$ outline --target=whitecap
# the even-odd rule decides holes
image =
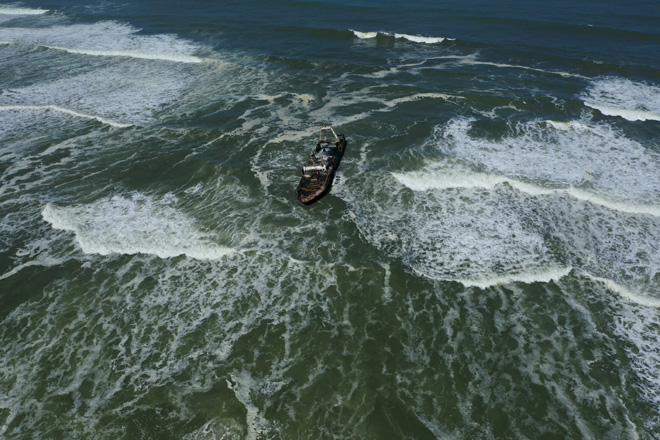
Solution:
[[[18,7],[0,6],[0,15],[41,15],[50,11],[46,9],[38,9],[22,7]]]
[[[406,34],[402,33],[378,32],[364,32],[355,30],[351,30],[356,37],[360,39],[372,39],[378,37],[378,35],[382,35],[387,37],[391,37],[397,39],[404,39],[411,42],[425,44],[436,44],[441,43],[446,40],[454,40],[450,38],[425,36]]]
[[[595,123],[588,119],[566,123],[539,121],[519,122],[509,125],[507,134],[499,138],[491,139],[473,135],[473,127],[479,123],[474,118],[454,118],[443,126],[437,126],[427,144],[442,153],[446,158],[457,161],[465,168],[503,177],[490,178],[489,185],[502,183],[505,176],[511,185],[527,192],[538,192],[535,186],[550,188],[554,191],[565,191],[574,197],[628,212],[643,212],[655,215],[660,204],[660,155],[636,141],[627,137],[620,131],[605,123]],[[523,182],[531,182],[533,186],[527,186]]]
[[[43,46],[45,48],[64,51],[73,54],[78,54],[94,56],[119,57],[123,57],[152,60],[160,60],[185,63],[198,63],[202,62],[202,59],[197,57],[183,54],[153,53],[147,52],[124,50],[104,50],[82,49],[76,49],[54,46]]]
[[[582,189],[573,187],[557,188],[549,188],[539,185],[498,175],[485,173],[473,172],[465,169],[431,165],[422,170],[402,173],[392,172],[392,176],[403,185],[415,191],[424,191],[440,189],[461,188],[477,188],[492,190],[497,186],[506,184],[519,191],[533,196],[556,195],[566,194],[578,200],[595,204],[617,211],[634,214],[645,214],[660,217],[660,206],[643,204],[631,202],[614,201]]]
[[[613,280],[607,278],[595,276],[582,270],[581,274],[594,281],[600,283],[609,290],[619,295],[630,303],[642,306],[654,308],[660,308],[660,299],[655,298],[636,291]]]
[[[636,82],[628,79],[616,77],[608,77],[594,80],[580,97],[586,106],[593,108],[608,116],[618,116],[631,121],[660,121],[660,85],[643,82]]]
[[[68,114],[80,118],[92,119],[116,127],[145,124],[151,122],[155,113],[176,99],[192,77],[183,75],[176,69],[159,69],[130,62],[117,62],[112,65],[76,75],[62,77],[56,80],[40,82],[21,88],[9,89],[0,94],[0,106],[7,110],[45,110]]]
[[[115,253],[122,254],[152,254],[164,259],[182,255],[203,260],[218,260],[234,250],[216,243],[213,236],[203,232],[196,226],[194,220],[177,210],[165,201],[136,193],[129,197],[115,196],[89,204],[73,206],[57,206],[51,203],[47,204],[42,211],[42,217],[56,229],[73,232],[77,243],[85,253],[92,254],[107,255]]]
[[[193,55],[200,47],[189,41],[184,40],[172,35],[140,35],[138,29],[126,24],[110,21],[105,21],[89,24],[73,24],[39,28],[0,28],[0,40],[40,46],[72,53],[96,56],[115,56],[158,60],[188,63],[199,63],[201,59]]]
[[[442,42],[446,40],[453,40],[448,38],[440,37],[428,37],[424,36],[396,33],[393,34],[395,38],[402,39],[417,43],[432,44],[437,44]]]
[[[357,38],[364,39],[372,39],[377,37],[378,33],[379,32],[362,32],[354,30],[353,31],[352,31]]]
[[[472,286],[484,286],[510,282],[554,279],[558,272],[564,273],[566,266],[556,258],[555,251],[547,246],[543,234],[521,217],[517,206],[499,193],[469,188],[461,191],[434,191],[410,194],[405,187],[394,184],[395,178],[377,178],[371,176],[369,182],[346,183],[342,196],[354,214],[349,219],[355,223],[363,239],[391,258],[399,258],[415,272],[429,279],[455,281]]]

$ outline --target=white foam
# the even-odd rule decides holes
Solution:
[[[582,270],[582,274],[592,280],[602,284],[609,290],[618,294],[626,300],[635,304],[647,307],[660,308],[660,299],[654,298],[637,292],[610,279],[594,276]]]
[[[553,189],[502,176],[484,173],[472,172],[465,169],[430,166],[423,170],[404,173],[391,172],[394,178],[407,187],[415,191],[427,191],[433,189],[443,190],[453,188],[478,188],[491,190],[500,185],[506,184],[519,191],[535,196],[558,194],[566,194],[578,200],[592,203],[617,211],[634,214],[645,214],[660,217],[660,206],[613,201],[581,189],[573,187]]]
[[[478,279],[459,279],[455,280],[467,287],[477,287],[482,289],[496,286],[514,283],[524,283],[529,284],[538,282],[545,283],[558,280],[568,275],[573,270],[572,267],[551,267],[525,272],[504,274],[504,275]]]
[[[480,65],[491,66],[501,68],[525,70],[542,73],[559,75],[563,77],[571,77],[589,79],[588,77],[574,73],[557,71],[547,70],[521,65],[516,65],[503,63],[499,63],[477,60],[477,54],[471,54],[466,56],[449,56],[443,58],[450,59],[456,59],[460,64],[471,65]]]
[[[386,99],[373,93],[373,89],[378,89],[374,87],[357,92],[352,92],[347,94],[339,93],[333,94],[322,106],[315,109],[308,113],[309,116],[318,121],[332,121],[334,126],[343,126],[369,117],[375,112],[389,112],[394,110],[398,105],[425,99],[438,99],[450,101],[463,100],[463,97],[441,93],[435,93],[431,92],[423,93],[414,93],[408,96],[390,99]],[[353,113],[347,116],[345,111],[338,110],[358,104],[363,106],[367,104],[372,104],[370,110],[363,111],[359,113]]]
[[[403,103],[412,102],[425,99],[457,100],[465,99],[464,97],[440,93],[417,93],[412,95],[404,97],[398,98],[388,101],[382,101],[385,106],[391,108]]]
[[[301,264],[277,253],[255,251],[230,253],[219,262],[180,258],[163,260],[139,254],[127,258],[109,259],[87,256],[72,248],[70,235],[60,231],[52,232],[44,225],[50,240],[41,250],[53,253],[63,252],[70,259],[68,275],[46,284],[41,292],[44,301],[23,301],[6,312],[0,330],[2,341],[13,340],[0,355],[0,368],[7,379],[8,386],[1,396],[6,436],[28,431],[36,438],[48,437],[50,426],[42,422],[53,414],[45,406],[66,396],[72,400],[58,415],[75,429],[75,436],[90,438],[102,429],[111,437],[122,437],[121,426],[103,426],[108,413],[129,416],[140,410],[142,400],[156,389],[168,389],[168,397],[177,409],[165,415],[169,424],[193,419],[195,410],[185,403],[191,395],[207,394],[230,378],[229,390],[222,400],[233,406],[245,404],[244,412],[210,415],[216,428],[207,426],[196,438],[217,434],[218,438],[259,438],[272,436],[280,427],[270,422],[269,409],[282,394],[301,392],[301,384],[294,381],[285,389],[291,368],[300,366],[301,353],[311,341],[298,338],[305,328],[319,324],[310,318],[318,311],[329,310],[329,287],[338,285],[335,265],[309,263]],[[89,205],[76,207],[83,215],[74,216],[73,207],[62,208],[72,221],[93,226],[96,220],[90,217],[91,211],[109,205],[111,214],[123,206],[130,210],[133,203],[119,203],[106,199]],[[231,368],[209,374],[208,365],[233,364],[232,350],[240,356],[251,350],[243,371]],[[127,219],[131,212],[121,212],[114,220],[124,222],[126,240],[137,239]],[[93,295],[71,295],[66,293],[91,285],[95,286]],[[266,344],[245,344],[245,339],[256,335],[270,339]],[[171,197],[162,200],[151,197],[153,205],[172,205]],[[219,211],[236,213],[236,206],[215,206]],[[45,361],[53,365],[46,378],[42,373]],[[242,209],[244,215],[254,219],[254,209]],[[163,217],[161,208],[156,208],[150,217]],[[179,223],[184,223],[180,212],[171,214]],[[367,269],[367,281],[373,280],[373,273]],[[213,197],[219,188],[214,188],[206,195]],[[117,398],[128,391],[130,399]],[[20,329],[20,338],[14,338],[15,329]],[[273,227],[276,234],[287,228]],[[335,325],[333,319],[326,319],[326,324]],[[123,313],[112,312],[119,305]],[[184,428],[193,429],[205,421]],[[263,216],[257,216],[265,228]]]
[[[176,65],[169,69],[162,69],[122,60],[111,65],[73,76],[64,76],[56,80],[40,82],[22,88],[5,90],[0,96],[0,105],[6,109],[21,110],[47,110],[59,112],[82,118],[93,119],[106,124],[117,127],[148,123],[153,120],[153,115],[178,97],[187,80],[192,81],[194,77],[190,75],[185,75],[180,70],[186,69],[186,65]]]
[[[580,267],[592,273],[604,274],[620,285],[634,285],[654,296],[658,293],[654,281],[660,271],[660,248],[654,234],[660,227],[658,205],[644,205],[634,200],[621,200],[617,196],[658,187],[653,172],[628,181],[629,175],[611,175],[620,193],[610,194],[609,182],[601,171],[616,167],[624,171],[626,163],[642,163],[639,168],[652,170],[657,162],[653,154],[624,138],[610,156],[600,151],[602,140],[618,140],[617,134],[609,129],[586,121],[576,125],[560,124],[560,130],[545,122],[525,123],[514,133],[522,135],[491,139],[476,139],[470,130],[473,123],[462,120],[448,123],[451,128],[438,133],[429,143],[440,149],[444,157],[418,171],[373,174],[367,179],[358,174],[355,182],[347,182],[340,195],[354,214],[348,220],[355,222],[363,238],[385,254],[400,259],[415,272],[432,279],[461,281],[466,285],[490,286],[498,283],[556,279],[566,274],[570,267]],[[570,185],[558,178],[565,172],[564,165],[575,168],[567,175],[584,184],[580,187]],[[558,172],[544,172],[548,161]]]
[[[630,121],[644,121],[651,120],[660,121],[660,113],[656,113],[643,110],[625,109],[618,107],[608,106],[590,102],[585,102],[585,105],[599,111],[603,114],[609,116],[619,116]]]
[[[590,130],[590,128],[585,124],[575,121],[561,121],[547,120],[546,123],[550,124],[554,128],[558,130],[567,131],[574,129],[579,130]]]
[[[49,267],[60,264],[64,261],[50,256],[43,256],[19,265],[4,274],[0,275],[0,280],[8,278],[18,273],[24,269],[28,267],[38,266],[43,267]]]
[[[446,40],[454,40],[449,38],[437,37],[433,37],[414,35],[400,33],[378,32],[363,32],[355,30],[352,30],[353,34],[360,39],[371,39],[376,38],[379,34],[384,36],[391,37],[398,39],[404,39],[412,42],[426,44],[437,44],[442,42]]]
[[[395,33],[393,37],[400,39],[405,39],[409,41],[417,43],[430,44],[437,44],[442,42],[446,40],[453,40],[448,38],[438,37],[429,37],[414,35]]]
[[[213,243],[213,237],[198,230],[193,220],[162,201],[157,201],[150,197],[134,193],[130,198],[115,196],[109,199],[103,199],[88,205],[61,207],[49,203],[43,208],[42,217],[56,229],[74,232],[78,244],[85,253],[107,255],[114,253],[125,254],[151,254],[163,258],[168,258],[184,255],[197,259],[208,260],[219,259],[232,252],[230,248]]]
[[[649,120],[660,121],[660,86],[643,82],[635,82],[628,79],[616,77],[594,79],[585,92],[580,95],[586,106],[596,109],[607,116],[618,116],[631,121],[645,121]]]
[[[604,285],[607,289],[619,294],[625,301],[615,303],[612,308],[615,335],[626,342],[623,346],[631,363],[632,369],[638,379],[631,381],[640,395],[657,408],[660,403],[660,375],[658,367],[660,360],[660,346],[657,334],[660,323],[660,315],[658,309],[660,301],[634,291],[611,280],[584,274],[592,280]],[[658,418],[657,416],[641,421],[654,432],[657,428]],[[632,433],[636,434],[636,427]]]
[[[198,46],[188,41],[169,35],[138,35],[139,30],[129,25],[115,22],[106,21],[90,24],[77,24],[63,25],[41,28],[0,28],[0,39],[45,47],[80,54],[99,56],[112,56],[159,60],[187,63],[198,63],[202,60],[192,54],[198,50]]]
[[[199,63],[203,61],[202,59],[198,57],[180,54],[154,53],[123,50],[103,50],[81,49],[73,49],[64,47],[52,46],[43,46],[43,47],[55,50],[59,50],[74,54],[78,54],[94,56],[117,57],[124,57],[141,59],[158,60],[186,63]]]
[[[131,127],[131,124],[125,124],[117,122],[98,116],[86,114],[55,105],[45,105],[41,106],[35,105],[8,105],[6,106],[0,106],[0,111],[23,110],[49,110],[66,114],[82,118],[95,120],[104,124],[119,128]]]
[[[364,39],[370,39],[375,38],[378,36],[378,32],[362,32],[354,30],[353,31],[352,31],[357,38]]]
[[[404,187],[391,184],[396,179],[382,180],[372,176],[368,182],[348,183],[342,195],[354,214],[350,219],[355,222],[363,238],[382,252],[393,258],[399,258],[417,273],[431,279],[459,281],[471,285],[494,285],[503,282],[553,278],[566,265],[556,260],[553,250],[546,245],[543,232],[536,230],[521,216],[512,200],[496,192],[467,189],[459,193],[438,191],[410,194]]]
[[[481,138],[472,134],[476,119],[456,118],[437,128],[428,143],[449,158],[459,161],[464,167],[508,178],[511,185],[530,193],[539,192],[539,187],[549,187],[556,191],[563,191],[576,198],[627,212],[657,215],[660,202],[660,155],[644,146],[607,124],[597,124],[587,119],[573,123],[564,123],[540,121],[520,122],[510,125],[508,134],[496,139]],[[489,185],[503,183],[499,177],[494,181],[489,177]],[[533,187],[520,183],[525,181],[534,182]]]
[[[21,7],[14,7],[0,6],[0,15],[41,15],[49,12],[49,10],[43,9],[36,9]]]

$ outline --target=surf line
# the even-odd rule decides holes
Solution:
[[[381,31],[373,32],[363,32],[355,30],[351,30],[355,37],[362,39],[372,39],[377,37],[380,35],[387,37],[398,39],[404,39],[415,43],[432,44],[436,44],[441,43],[446,40],[453,41],[455,40],[453,38],[439,37],[430,37],[417,35],[413,35],[400,33],[393,33]]]
[[[185,63],[200,63],[204,60],[195,56],[179,54],[165,54],[141,52],[120,50],[105,50],[83,49],[77,49],[55,46],[42,45],[42,47],[53,50],[64,51],[68,53],[74,54],[94,56],[121,57],[143,59],[167,61]]]
[[[457,279],[453,280],[462,284],[466,287],[476,287],[482,289],[515,283],[523,283],[528,284],[539,283],[548,283],[552,281],[556,281],[568,275],[574,269],[570,267],[554,267],[523,272],[508,274],[496,275],[480,279]]]
[[[133,126],[133,124],[125,124],[117,122],[101,117],[82,113],[55,105],[11,105],[7,106],[0,106],[0,111],[23,110],[49,110],[70,115],[81,118],[94,120],[113,127],[120,128],[125,128]]]
[[[12,7],[6,7],[2,6],[4,7],[0,7],[0,15],[41,15],[49,12],[49,10],[45,9],[20,8]]]
[[[660,308],[660,300],[634,291],[633,290],[614,281],[609,279],[595,276],[583,270],[578,273],[580,273],[587,278],[595,282],[602,284],[605,288],[618,294],[627,301],[640,305],[649,307]]]
[[[656,121],[660,121],[660,114],[649,111],[634,109],[617,108],[617,107],[601,105],[593,102],[585,101],[584,105],[599,111],[604,115],[609,116],[618,116],[630,121],[646,121],[651,120]]]
[[[545,188],[532,184],[504,177],[482,173],[466,173],[462,175],[448,170],[443,172],[439,170],[435,173],[431,172],[391,173],[397,181],[414,191],[424,191],[432,189],[469,188],[480,188],[489,190],[498,185],[507,184],[512,188],[524,193],[534,196],[560,194],[565,194],[577,200],[594,204],[613,210],[630,214],[645,214],[660,218],[660,206],[624,202],[612,201],[584,190],[573,187],[553,189]],[[444,178],[438,179],[438,175],[443,175]]]
[[[465,288],[476,288],[483,289],[517,283],[522,283],[526,284],[555,282],[568,275],[573,271],[573,266],[568,266],[564,267],[558,266],[553,266],[546,268],[539,268],[521,272],[500,274],[486,274],[481,278],[457,278],[449,276],[435,276],[427,273],[417,268],[412,267],[413,271],[427,278],[438,281],[455,282],[462,284]]]

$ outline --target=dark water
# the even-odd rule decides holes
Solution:
[[[660,5],[656,2],[589,2],[285,1],[253,2],[26,2],[0,5],[0,417],[0,436],[10,439],[231,439],[235,438],[660,439]],[[301,167],[319,128],[330,123],[350,141],[332,192],[315,205],[303,206],[294,197]]]

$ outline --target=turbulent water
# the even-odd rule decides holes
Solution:
[[[657,2],[495,2],[302,0],[193,2],[32,1],[0,4],[0,437],[10,439],[318,439],[660,439],[660,10]],[[301,168],[321,126],[331,124],[350,141],[332,191],[316,205],[304,206],[294,198]]]

